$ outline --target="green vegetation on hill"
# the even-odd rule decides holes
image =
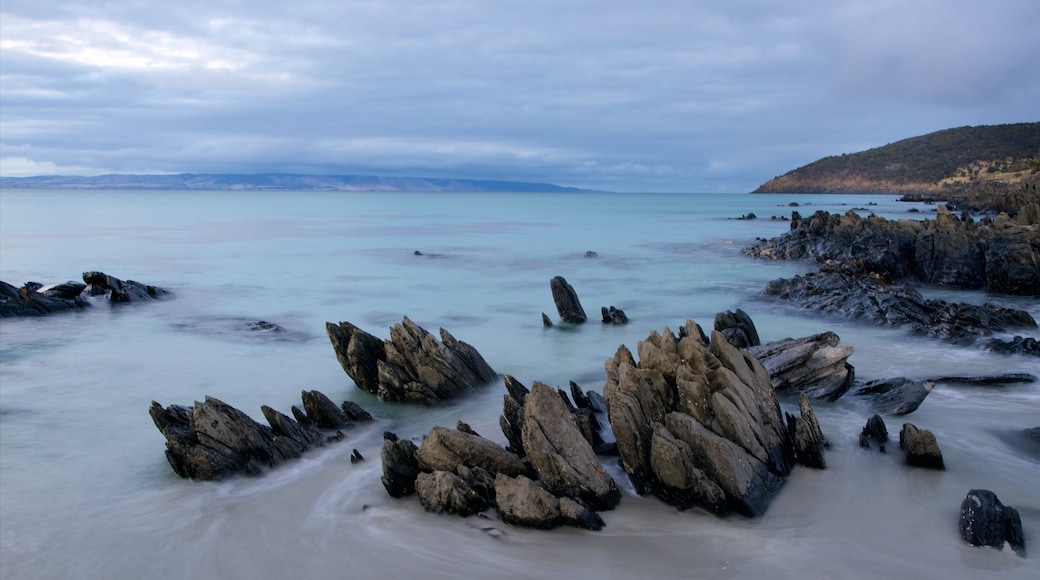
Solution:
[[[976,188],[983,183],[997,182],[1006,185],[1016,184],[1040,171],[1040,122],[1003,125],[954,128],[908,139],[858,153],[827,157],[773,179],[759,187],[754,193],[886,193],[919,194],[954,193]]]

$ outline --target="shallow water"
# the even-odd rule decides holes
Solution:
[[[1040,542],[1040,459],[1013,445],[1015,432],[1040,425],[1040,384],[981,387],[939,384],[918,411],[904,418],[885,417],[893,435],[905,420],[935,432],[949,469],[940,473],[904,467],[893,444],[889,456],[858,448],[856,438],[871,410],[853,399],[815,406],[824,432],[833,444],[826,471],[796,469],[763,518],[719,518],[696,509],[684,513],[633,493],[619,468],[608,466],[626,493],[618,509],[602,514],[607,526],[602,532],[523,530],[492,520],[426,514],[414,499],[394,501],[379,484],[379,449],[384,429],[412,438],[461,419],[500,443],[501,382],[442,407],[427,409],[387,405],[356,389],[338,365],[324,332],[324,321],[348,320],[381,337],[405,315],[434,332],[439,326],[478,348],[494,369],[524,381],[602,389],[605,361],[618,348],[691,318],[710,329],[715,312],[741,307],[753,317],[764,341],[833,330],[857,350],[851,359],[860,378],[1027,372],[1040,375],[1037,359],[1001,356],[909,336],[904,332],[812,317],[761,296],[766,281],[804,271],[805,265],[754,261],[739,255],[741,245],[786,231],[788,223],[760,218],[863,207],[886,217],[923,217],[890,197],[732,195],[255,193],[213,192],[48,192],[0,191],[0,280],[61,282],[89,269],[171,288],[175,299],[116,308],[104,304],[66,315],[0,322],[0,578],[134,578],[611,577],[979,577],[1036,578],[1040,573],[1036,558],[965,546],[957,533],[958,504],[970,488],[988,488],[1021,512],[1028,545]],[[258,478],[198,483],[178,478],[165,462],[164,441],[146,413],[150,402],[187,404],[211,394],[261,419],[262,403],[287,413],[305,388],[359,402],[377,416],[376,423],[349,431],[346,440]],[[591,320],[586,325],[542,328],[541,312],[557,318],[547,281],[561,274],[575,287]],[[925,293],[945,298],[1008,303],[1040,315],[1040,300],[924,288]],[[598,307],[624,308],[632,323],[618,328],[599,324]],[[245,325],[258,319],[280,324],[287,333],[253,333]],[[350,464],[353,447],[369,460]],[[732,220],[752,211],[760,220]]]

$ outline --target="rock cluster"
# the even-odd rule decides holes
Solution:
[[[768,295],[794,302],[804,308],[849,319],[865,321],[878,325],[908,328],[913,332],[961,345],[969,345],[993,334],[1017,328],[1037,328],[1037,323],[1027,311],[990,304],[977,305],[951,302],[939,299],[926,299],[909,285],[888,285],[876,276],[859,276],[843,272],[830,272],[822,271],[770,282],[764,291]],[[1022,349],[1022,354],[1032,354],[1026,349]],[[992,340],[1006,345],[1006,341]]]
[[[873,273],[888,281],[914,277],[925,282],[960,288],[976,288],[1011,294],[1040,295],[1040,228],[1015,222],[1005,215],[977,224],[966,215],[959,219],[941,204],[934,220],[888,220],[874,216],[862,218],[852,211],[840,215],[819,211],[805,219],[796,212],[792,213],[791,230],[781,237],[756,244],[744,249],[744,253],[757,257],[776,259],[807,259],[818,263],[839,262],[864,274]]]
[[[326,323],[326,330],[338,360],[345,371],[360,389],[373,394],[386,401],[425,404],[432,404],[475,389],[496,379],[497,375],[474,347],[456,339],[445,329],[440,329],[441,341],[405,316],[402,322],[391,327],[389,340],[381,340],[348,322]]]
[[[620,490],[599,461],[591,442],[575,417],[585,416],[559,391],[536,381],[530,391],[514,378],[507,375],[505,381],[507,388],[502,426],[510,445],[505,448],[474,433],[462,423],[455,429],[435,427],[419,446],[385,432],[382,453],[384,486],[392,497],[400,497],[414,493],[427,511],[468,516],[496,507],[500,519],[510,524],[547,529],[563,524],[596,530],[605,525],[596,511],[613,509],[620,499]]]
[[[0,317],[8,317],[39,316],[59,312],[79,309],[91,304],[84,298],[96,296],[105,296],[107,300],[114,303],[148,301],[168,295],[169,291],[160,287],[143,284],[130,280],[123,281],[100,272],[83,272],[84,283],[69,281],[58,285],[45,286],[37,282],[29,282],[18,288],[0,280]]]
[[[790,435],[766,370],[751,354],[733,347],[719,330],[712,333],[710,345],[702,339],[703,334],[693,321],[687,321],[678,338],[666,327],[661,335],[655,332],[638,344],[639,363],[623,344],[606,364],[607,381],[604,394],[622,465],[639,494],[652,494],[681,508],[699,506],[719,514],[735,512],[751,516],[761,515],[791,469],[793,453]],[[817,432],[815,417],[803,416],[807,429]]]
[[[308,449],[342,437],[342,432],[327,436],[322,430],[343,429],[359,421],[371,420],[372,416],[351,401],[337,406],[319,391],[303,391],[302,396],[305,411],[295,406],[291,409],[295,419],[264,405],[261,409],[270,426],[262,425],[243,412],[215,398],[207,396],[204,402],[195,402],[193,407],[178,405],[163,406],[153,400],[149,413],[159,431],[167,438],[166,456],[173,470],[182,477],[206,480],[221,479],[237,473],[256,475],[265,469],[299,457]]]
[[[960,505],[959,527],[962,538],[969,544],[975,546],[987,546],[1002,548],[1006,541],[1019,556],[1026,557],[1026,548],[1020,515],[1016,509],[1003,504],[992,491],[981,489],[971,489]]]

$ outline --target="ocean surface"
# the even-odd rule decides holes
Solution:
[[[763,518],[718,517],[697,509],[682,512],[634,492],[613,459],[604,459],[625,494],[618,509],[603,513],[604,531],[516,529],[495,519],[427,514],[414,498],[390,499],[379,481],[382,431],[420,438],[433,426],[468,422],[480,433],[504,444],[498,425],[504,387],[500,380],[465,398],[432,409],[390,405],[358,390],[337,363],[323,323],[349,320],[382,339],[404,315],[435,333],[439,326],[476,347],[497,372],[566,387],[568,380],[598,392],[604,385],[604,363],[622,343],[632,348],[649,333],[693,319],[710,331],[715,313],[742,308],[753,318],[764,342],[832,330],[856,350],[850,361],[861,379],[1024,372],[1040,375],[1040,361],[957,347],[890,329],[816,317],[762,296],[766,282],[808,270],[807,264],[754,261],[739,254],[742,245],[787,231],[789,223],[768,218],[821,210],[921,219],[935,207],[897,202],[893,196],[582,194],[441,194],[305,192],[153,192],[0,190],[0,279],[12,284],[77,280],[88,269],[169,288],[173,299],[116,307],[101,303],[80,312],[0,322],[0,579],[284,578],[1040,578],[1040,461],[1015,442],[1021,429],[1040,426],[1040,383],[990,387],[940,385],[911,416],[884,418],[895,438],[904,421],[935,432],[947,465],[945,473],[906,467],[894,441],[887,455],[859,448],[856,437],[873,410],[855,399],[816,404],[816,413],[831,446],[824,471],[796,468]],[[305,389],[359,402],[377,421],[347,431],[345,439],[259,477],[202,483],[177,477],[164,457],[165,441],[148,416],[150,402],[185,404],[213,395],[262,421],[261,404],[288,413]],[[1021,512],[1030,556],[966,546],[957,533],[959,504],[971,488],[987,488]],[[541,312],[558,321],[548,281],[559,274],[573,284],[591,320],[584,325],[543,328]],[[924,294],[974,302],[991,301],[1027,309],[1040,319],[1040,300],[922,288]],[[631,324],[613,327],[598,322],[601,305],[625,309]],[[262,320],[281,325],[284,333],[250,332],[248,323]],[[795,398],[782,397],[784,410],[797,409]],[[349,463],[355,447],[368,461]],[[734,220],[752,211],[759,220]]]

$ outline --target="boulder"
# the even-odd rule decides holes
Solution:
[[[429,512],[455,514],[465,517],[487,510],[490,505],[487,484],[481,477],[491,480],[486,471],[479,475],[461,465],[460,470],[464,475],[443,471],[435,471],[431,473],[419,473],[415,483],[415,491],[421,505]]]
[[[1020,516],[1017,510],[1003,504],[992,491],[981,489],[971,489],[961,504],[959,520],[960,535],[969,545],[1002,548],[1006,540],[1018,556],[1025,557],[1026,551]]]
[[[544,529],[550,529],[565,524],[592,530],[600,530],[604,524],[602,519],[595,512],[568,498],[558,498],[525,476],[510,477],[500,473],[495,477],[495,492],[499,517],[503,521],[512,525]]]
[[[440,329],[440,341],[405,316],[402,321],[390,329],[390,339],[383,342],[346,321],[338,324],[326,323],[327,333],[342,367],[358,387],[387,401],[432,404],[473,390],[494,380],[498,376],[474,347],[457,339],[444,329]]]
[[[304,409],[307,415],[318,428],[334,430],[348,427],[352,422],[345,412],[330,399],[322,393],[316,390],[308,391],[304,390],[301,394]]]
[[[629,320],[624,311],[613,306],[601,307],[601,312],[602,322],[606,324],[612,324],[616,325],[627,324]]]
[[[595,510],[613,509],[620,499],[620,492],[614,481],[600,463],[589,441],[583,436],[566,405],[555,389],[536,381],[524,402],[524,419],[521,434],[524,448],[531,463],[548,489],[555,495],[575,498]]]
[[[846,393],[855,380],[855,368],[847,362],[854,350],[851,346],[839,346],[840,338],[834,332],[826,332],[798,339],[788,338],[746,349],[758,359],[769,374],[772,387],[779,392],[790,391],[806,393],[812,398],[834,401]]]
[[[572,286],[561,276],[557,276],[551,279],[550,284],[551,292],[560,317],[564,322],[575,324],[583,323],[588,319],[581,305],[576,292]]]
[[[515,476],[526,472],[524,466],[518,457],[490,440],[457,430],[443,427],[434,427],[419,447],[416,456],[419,468],[424,472],[443,471],[454,472],[460,464],[472,469],[479,467],[492,474],[503,473],[510,476]]]
[[[421,472],[416,458],[417,448],[415,444],[409,440],[400,438],[394,433],[388,431],[383,434],[384,440],[381,451],[382,476],[380,480],[390,496],[397,498],[407,496],[415,492],[416,480]]]
[[[723,333],[731,344],[739,348],[745,348],[759,346],[761,342],[754,323],[746,312],[738,308],[736,312],[728,311],[717,314],[714,320],[714,329]]]
[[[908,465],[941,470],[945,469],[942,454],[935,437],[930,431],[918,429],[914,424],[904,423],[900,432],[899,441],[900,448],[904,451],[905,458]]]

